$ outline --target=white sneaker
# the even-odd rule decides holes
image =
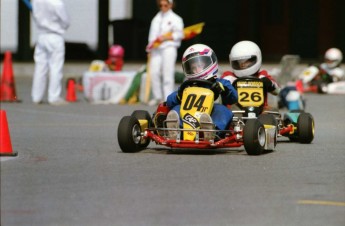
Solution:
[[[179,115],[176,110],[170,110],[168,114],[166,120],[166,124],[167,128],[176,129],[178,129],[180,124],[180,120]],[[179,132],[177,131],[168,131],[168,134],[170,139],[175,139],[175,141],[178,137]]]
[[[200,129],[205,129],[212,130],[214,129],[214,125],[212,119],[210,115],[206,113],[202,113],[200,117]],[[203,132],[204,134],[204,141],[207,141],[214,140],[215,136],[215,132]]]
[[[50,105],[57,106],[65,105],[70,104],[68,102],[62,99],[59,99],[59,100],[52,102],[49,103]]]
[[[155,99],[151,99],[148,103],[147,105],[150,106],[154,106],[159,104],[160,102],[160,100]]]

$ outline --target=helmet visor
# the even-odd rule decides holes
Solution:
[[[337,66],[338,66],[339,62],[338,60],[327,59],[326,57],[325,62],[329,68],[333,68]]]
[[[254,56],[248,56],[248,57],[235,60],[233,60],[232,59],[231,64],[233,68],[233,69],[238,70],[243,70],[249,68],[254,65],[256,64],[257,60],[257,56],[253,55]]]
[[[213,64],[211,57],[207,56],[196,56],[187,60],[183,63],[183,67],[186,74],[191,75],[200,73],[205,69],[209,67],[209,66]]]

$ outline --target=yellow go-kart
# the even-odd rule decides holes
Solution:
[[[259,78],[248,77],[244,78],[240,78],[235,81],[233,85],[238,92],[238,102],[236,105],[240,110],[233,110],[234,115],[241,115],[233,118],[245,121],[254,118],[258,120],[267,127],[271,125],[276,127],[278,131],[278,137],[287,137],[291,141],[303,143],[311,143],[314,138],[315,129],[315,125],[313,117],[311,114],[300,110],[293,110],[283,114],[278,111],[265,109],[264,98],[264,84]]]
[[[170,109],[163,103],[159,105],[152,117],[147,111],[141,110],[136,110],[129,116],[124,116],[119,123],[117,136],[119,145],[122,151],[128,153],[137,152],[147,148],[150,142],[152,141],[159,145],[161,145],[175,149],[191,149],[196,150],[201,149],[236,148],[243,146],[248,155],[259,155],[266,151],[274,151],[277,143],[277,129],[275,125],[264,125],[258,118],[238,117],[234,117],[233,121],[229,126],[227,130],[205,129],[200,129],[200,115],[204,113],[211,114],[215,100],[218,98],[219,94],[204,86],[211,87],[212,83],[206,80],[187,80],[180,87],[183,93],[181,103],[180,115],[183,122],[182,128],[167,128],[167,115]],[[212,132],[216,136],[209,140],[204,138],[204,132]],[[175,134],[174,138],[170,134]],[[170,133],[173,131],[177,133]]]

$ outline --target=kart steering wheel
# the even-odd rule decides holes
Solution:
[[[219,97],[219,93],[216,90],[212,89],[212,85],[215,83],[207,80],[199,79],[189,79],[191,80],[187,80],[182,83],[178,91],[178,96],[182,98],[182,95],[185,88],[193,86],[196,87],[206,87],[212,90],[214,94],[214,100],[215,100]]]

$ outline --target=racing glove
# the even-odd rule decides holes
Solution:
[[[229,90],[228,88],[223,86],[223,84],[219,82],[216,82],[212,84],[211,89],[212,90],[215,92],[219,93],[220,94],[228,95],[229,94]]]
[[[269,78],[265,77],[261,78],[261,79],[264,84],[265,89],[269,92],[271,92],[275,90],[275,87],[273,83]]]

